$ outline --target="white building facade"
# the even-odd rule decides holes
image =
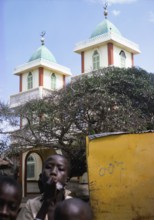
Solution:
[[[66,77],[70,76],[72,75],[70,69],[57,63],[55,58],[53,55],[44,44],[44,39],[43,36],[41,40],[43,44],[35,51],[31,57],[28,62],[20,66],[15,69],[14,74],[19,77],[19,93],[15,94],[10,97],[10,107],[15,108],[26,103],[28,101],[35,99],[42,99],[47,96],[48,96],[55,90],[61,89],[61,88],[65,87]],[[19,176],[19,180],[22,185],[22,194],[24,198],[27,194],[36,193],[40,193],[38,186],[39,175],[41,172],[43,164],[48,155],[55,154],[56,150],[49,148],[39,148],[35,149],[30,146],[25,148],[25,149],[20,155]],[[20,123],[20,129],[28,122],[25,118],[21,118]]]
[[[112,66],[124,68],[133,67],[134,65],[134,56],[135,54],[139,54],[140,52],[138,45],[131,41],[123,37],[119,30],[107,19],[107,14],[104,15],[106,15],[104,20],[96,26],[95,30],[92,33],[89,39],[84,41],[77,44],[76,45],[74,51],[75,52],[81,55],[81,73],[87,73],[93,70],[101,69],[102,68]]]
[[[53,55],[44,44],[44,39],[41,47],[38,48],[33,54],[27,63],[16,68],[14,72],[15,75],[19,76],[19,93],[15,94],[10,97],[10,108],[14,108],[24,103],[33,99],[39,99],[44,97],[48,95],[53,91],[64,87],[66,82],[66,77],[70,76],[72,75],[70,69],[57,63],[55,58]]]
[[[128,68],[134,66],[134,55],[139,54],[140,52],[138,45],[131,41],[123,37],[119,30],[107,19],[107,14],[105,10],[105,19],[101,23],[97,25],[95,29],[92,33],[89,39],[79,43],[75,47],[74,52],[80,54],[81,58],[81,73],[86,73],[106,67],[113,66],[123,68]],[[42,38],[41,40],[42,44],[32,55],[28,62],[20,66],[15,69],[14,74],[19,77],[19,92],[15,94],[10,97],[10,107],[15,108],[33,99],[42,99],[46,96],[50,95],[52,91],[60,89],[65,87],[66,81],[66,77],[71,77],[71,73],[70,69],[57,63],[55,58],[53,55],[44,44],[44,36],[42,33]],[[39,150],[31,151],[27,149],[21,156],[20,178],[22,183],[23,189],[23,197],[28,193],[39,192],[37,182],[42,165],[45,158],[48,154],[54,153],[54,149],[48,149],[49,152],[42,155]],[[23,118],[22,120],[21,126],[26,123]],[[86,181],[83,177],[80,182],[84,182]]]

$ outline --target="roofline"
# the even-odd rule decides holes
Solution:
[[[41,58],[36,60],[35,60],[19,66],[15,68],[13,74],[18,75],[23,74],[21,73],[28,71],[26,70],[30,71],[30,70],[35,68],[38,67],[44,67],[49,69],[50,70],[55,71],[60,74],[68,76],[71,76],[72,74],[70,68],[68,68],[59,64],[52,62]]]
[[[78,53],[82,53],[80,52],[93,48],[95,46],[104,45],[109,42],[111,42],[115,43],[115,45],[121,46],[125,48],[129,51],[135,54],[137,54],[141,53],[141,52],[138,45],[135,43],[131,41],[124,37],[114,33],[112,31],[95,37],[93,38],[89,38],[88,40],[80,42],[75,46],[74,52]]]
[[[134,132],[125,132],[121,131],[117,132],[108,132],[91,135],[88,135],[88,137],[91,141],[92,140],[104,137],[118,135],[134,134],[141,134],[154,133],[154,130],[142,130],[144,131]]]

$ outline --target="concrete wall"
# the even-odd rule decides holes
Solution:
[[[86,51],[85,50],[84,57],[84,61],[85,65],[84,68],[85,66],[84,70],[85,68],[85,73],[88,72],[92,71],[93,69],[93,54],[95,50],[97,50],[100,56],[100,68],[105,67],[109,66],[108,65],[108,58],[107,49],[107,45],[103,45],[105,46],[97,47],[97,48]]]
[[[97,50],[100,56],[100,68],[108,67],[108,52],[107,45],[105,45],[103,46],[97,47],[93,49],[85,51],[84,54],[84,71],[85,73],[89,72],[93,70],[93,54],[95,50]],[[113,45],[113,59],[114,63],[113,65],[117,67],[121,67],[121,59],[119,54],[121,51],[122,49],[125,53],[126,57],[125,68],[132,67],[132,62],[131,53],[127,51],[122,48],[115,45]]]
[[[93,211],[95,220],[100,220],[104,219],[108,220],[112,219],[119,220],[129,220],[154,219],[153,199],[154,197],[154,173],[152,168],[154,159],[154,132],[144,132],[137,134],[118,134],[110,133],[110,135],[100,134],[101,135],[90,136],[87,140],[87,151],[88,171],[90,195],[90,201]]]
[[[63,76],[59,74],[52,71],[50,71],[46,69],[44,69],[44,83],[43,87],[49,89],[51,89],[51,77],[52,73],[55,73],[56,79],[56,89],[59,89],[63,87]]]
[[[44,69],[43,80],[43,87],[49,89],[51,89],[51,77],[52,73],[55,73],[56,79],[56,89],[61,89],[63,86],[63,75],[61,75],[55,72],[51,71],[47,69]],[[33,79],[33,88],[37,88],[39,85],[39,71],[40,70],[36,69],[32,71],[29,71],[32,73]],[[27,91],[28,89],[27,83],[27,79],[29,72],[25,72],[27,73],[23,73],[22,78],[22,92]]]
[[[121,48],[114,45],[113,53],[114,59],[114,66],[119,67],[121,67],[121,61],[119,53],[122,51],[120,50],[123,50],[126,56],[126,61],[125,65],[126,63],[125,67],[127,67],[125,68],[132,67],[132,64],[131,53]]]
[[[33,77],[33,88],[39,87],[38,86],[38,82],[39,84],[38,78],[39,80],[38,75],[38,69],[35,69],[35,70],[24,73],[22,77],[22,91],[27,91],[28,89],[27,83],[27,79],[29,72],[31,72]]]

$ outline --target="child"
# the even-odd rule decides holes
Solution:
[[[54,220],[92,220],[92,212],[90,206],[85,202],[80,199],[74,198],[72,198],[61,202],[56,206],[54,214]]]
[[[21,188],[20,186],[16,181],[16,180],[8,176],[0,176],[0,220],[15,220],[17,216],[19,209],[20,204],[22,196],[21,192]]]
[[[18,216],[18,220],[28,220],[41,219],[39,220],[49,219],[53,220],[53,215],[55,206],[57,202],[62,201],[65,199],[69,198],[67,194],[66,196],[65,186],[68,179],[68,178],[70,167],[68,160],[62,155],[56,154],[48,157],[44,164],[41,177],[41,182],[42,180],[41,186],[43,193],[42,195],[33,199],[29,200],[28,201],[25,207],[21,211]]]

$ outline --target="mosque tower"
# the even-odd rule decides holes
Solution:
[[[84,73],[90,72],[93,70],[101,69],[102,68],[112,66],[124,68],[133,67],[134,65],[134,56],[135,54],[139,54],[140,52],[138,45],[131,41],[123,37],[122,35],[116,26],[109,21],[108,19],[107,2],[104,7],[104,14],[105,18],[102,22],[98,24],[92,33],[89,39],[85,41],[78,43],[75,47],[74,52],[75,52],[81,55],[81,72]]]
[[[32,55],[28,61],[28,62],[22,65],[15,68],[14,74],[18,76],[19,76],[19,92],[16,94],[11,96],[10,99],[10,107],[13,108],[25,103],[27,101],[29,101],[33,99],[41,99],[46,96],[50,94],[53,90],[62,89],[65,85],[65,80],[67,76],[71,76],[72,75],[70,69],[57,63],[55,58],[48,48],[44,45],[44,38],[45,32],[42,32],[41,37],[41,45]]]
[[[51,52],[44,44],[44,37],[45,33],[43,32],[41,35],[41,46],[33,53],[28,62],[22,65],[17,67],[14,72],[15,75],[19,76],[19,93],[15,94],[10,97],[10,107],[15,108],[33,99],[43,99],[44,97],[49,95],[55,90],[63,88],[65,85],[65,78],[72,75],[70,69],[57,63],[55,58]],[[31,194],[39,193],[38,183],[39,175],[43,165],[44,155],[48,156],[48,155],[56,153],[56,150],[52,148],[42,147],[34,148],[32,146],[28,146],[20,153],[19,166],[19,178],[22,185],[22,194],[23,196]],[[26,121],[25,118],[20,118],[20,128],[27,123],[27,119]],[[15,141],[12,137],[12,142]]]

